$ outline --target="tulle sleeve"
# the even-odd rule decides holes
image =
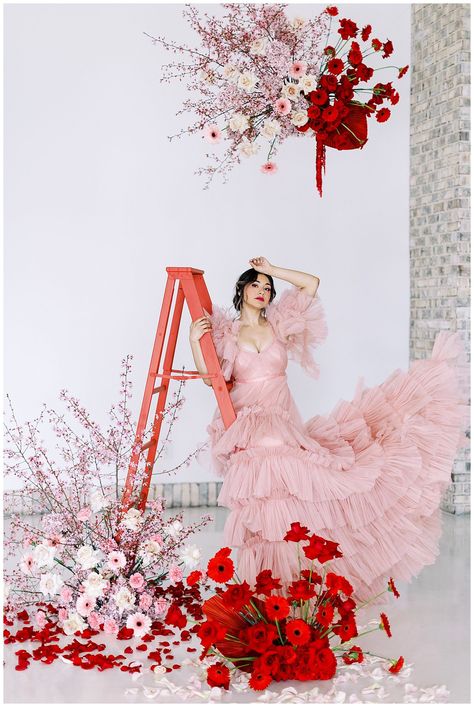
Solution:
[[[292,284],[290,289],[284,290],[278,299],[267,307],[267,317],[273,327],[278,338],[286,344],[289,358],[298,362],[314,379],[319,377],[319,367],[313,357],[313,350],[326,339],[328,331],[323,307],[319,295],[312,296]]]
[[[210,316],[212,325],[211,334],[225,380],[230,381],[233,369],[234,361],[238,351],[237,345],[236,328],[236,324],[228,310],[217,305],[213,305],[213,310]]]

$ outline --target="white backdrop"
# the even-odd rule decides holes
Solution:
[[[107,422],[107,409],[118,399],[120,362],[127,353],[134,354],[132,410],[138,415],[169,264],[202,268],[213,302],[230,306],[236,277],[249,267],[248,258],[264,254],[275,265],[312,272],[321,278],[319,293],[327,312],[329,335],[317,354],[322,371],[318,382],[290,362],[289,383],[304,418],[329,412],[341,398],[352,399],[358,376],[364,376],[367,385],[378,384],[395,369],[408,367],[409,335],[409,74],[398,82],[396,68],[376,72],[377,80],[392,81],[402,98],[385,125],[369,120],[369,141],[361,151],[339,152],[328,149],[322,200],[314,187],[315,144],[310,138],[289,140],[277,154],[278,174],[260,174],[260,154],[234,169],[226,186],[217,179],[208,192],[193,171],[203,164],[209,147],[198,135],[168,142],[167,137],[186,125],[186,117],[174,117],[185,96],[184,84],[160,84],[161,65],[173,58],[143,34],[160,35],[193,45],[195,38],[182,16],[183,5],[25,5],[5,5],[5,392],[10,394],[20,422],[38,415],[42,402],[62,408],[57,396],[63,387],[76,395],[101,425]],[[339,15],[373,27],[374,36],[392,40],[396,50],[390,59],[373,61],[375,66],[410,64],[410,4],[342,4]],[[198,380],[186,383],[186,400],[165,465],[174,466],[202,441],[215,406],[212,390]],[[174,367],[195,368],[188,343],[190,315],[185,311]],[[212,480],[212,471],[195,464],[163,481]],[[308,16],[325,5],[293,5],[288,14]],[[219,12],[220,5],[201,5],[209,12]],[[276,280],[279,292],[290,285]],[[44,439],[48,447],[54,445],[54,437]]]

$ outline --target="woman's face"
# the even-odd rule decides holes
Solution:
[[[270,282],[267,276],[263,274],[258,274],[257,279],[253,282],[247,284],[244,289],[244,294],[243,301],[251,306],[262,309],[266,307],[269,303],[271,294],[271,287]]]

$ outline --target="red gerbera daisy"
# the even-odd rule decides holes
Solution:
[[[234,571],[234,564],[231,558],[226,556],[226,553],[218,553],[208,562],[207,571],[208,577],[217,582],[222,583],[228,582],[233,577]]]
[[[201,578],[202,572],[199,570],[195,570],[190,573],[186,579],[186,583],[190,586],[194,585],[194,584],[198,583]]]
[[[388,618],[386,614],[382,612],[380,615],[381,619],[381,624],[380,622],[379,627],[384,629],[389,637],[393,636],[392,635],[391,633],[390,624]]]
[[[328,627],[332,621],[334,616],[334,609],[333,605],[328,602],[328,603],[320,606],[317,612],[316,616],[316,620],[321,624]]]
[[[344,68],[344,64],[342,60],[338,58],[334,58],[330,60],[329,60],[327,64],[327,70],[331,73],[336,75],[340,74],[343,70]]]
[[[376,112],[376,120],[379,122],[386,122],[390,116],[391,115],[391,111],[387,108],[382,108]]]
[[[208,667],[207,672],[207,682],[210,687],[224,687],[225,689],[229,689],[230,679],[230,673],[229,669],[223,662],[218,662]]]
[[[342,643],[343,643],[358,635],[355,619],[351,616],[345,617],[341,623],[341,626],[335,626],[333,630],[335,634],[339,635]]]
[[[399,69],[398,79],[399,77],[399,79],[403,77],[407,72],[409,67],[409,65],[406,65],[406,66]]]
[[[393,673],[397,673],[400,671],[404,664],[404,660],[403,656],[400,656],[397,661],[393,661],[391,666],[388,670]]]
[[[310,628],[306,622],[300,619],[296,619],[288,622],[285,628],[287,638],[290,643],[294,645],[304,645],[309,641],[311,634]]]
[[[249,685],[252,689],[257,690],[262,690],[266,688],[272,681],[272,677],[270,673],[259,670],[260,671],[253,671],[249,680]]]
[[[347,664],[351,664],[355,662],[359,663],[363,661],[363,651],[359,646],[353,645],[349,650],[342,655],[343,661]]]
[[[388,585],[389,591],[393,592],[396,598],[400,598],[400,594],[397,589],[395,585],[392,577],[390,577],[388,583]]]
[[[265,604],[265,608],[267,616],[270,620],[281,620],[287,617],[290,612],[290,607],[286,598],[276,595],[271,595],[266,599]]]

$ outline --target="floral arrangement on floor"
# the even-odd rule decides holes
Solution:
[[[287,4],[243,4],[223,3],[224,14],[220,18],[199,12],[196,6],[186,5],[182,13],[200,39],[197,49],[171,42],[164,37],[147,36],[168,50],[188,58],[190,62],[178,61],[165,65],[162,81],[187,79],[187,89],[194,96],[186,99],[177,114],[194,113],[197,117],[195,122],[169,139],[199,132],[211,143],[219,143],[225,135],[228,146],[223,155],[206,154],[213,163],[196,171],[206,176],[205,189],[218,172],[227,181],[228,171],[244,157],[255,155],[263,147],[267,155],[260,171],[268,174],[275,173],[278,165],[272,160],[279,146],[290,136],[307,134],[316,137],[316,185],[321,198],[326,146],[341,150],[362,148],[367,142],[367,119],[374,115],[379,123],[389,120],[391,112],[384,102],[394,105],[399,102],[399,95],[390,82],[367,85],[377,71],[387,68],[396,68],[400,80],[410,67],[386,66],[374,68],[367,63],[368,56],[378,55],[385,61],[395,51],[391,40],[382,41],[373,35],[370,23],[360,29],[352,19],[340,18],[336,37],[331,38],[332,21],[338,14],[337,6],[329,6],[314,19],[287,16]]]
[[[375,655],[350,642],[356,637],[360,639],[355,616],[357,611],[375,598],[357,606],[352,597],[353,588],[346,578],[333,572],[326,572],[325,564],[342,555],[337,544],[314,534],[310,535],[306,527],[295,521],[284,537],[284,541],[297,543],[300,574],[288,587],[288,597],[273,593],[283,587],[267,568],[258,574],[253,592],[246,581],[240,582],[235,574],[229,548],[221,548],[209,562],[207,574],[209,578],[218,583],[226,583],[227,590],[217,586],[216,594],[204,602],[203,611],[208,619],[199,624],[197,633],[204,648],[200,656],[201,661],[210,655],[222,658],[207,669],[207,681],[210,686],[229,689],[231,670],[250,672],[249,686],[255,690],[263,690],[274,680],[329,680],[335,676],[339,654],[345,664],[361,663],[366,655]],[[388,617],[382,611],[379,624],[365,633],[381,629],[392,636]],[[400,672],[405,659],[401,656],[396,660],[390,660],[389,673]],[[310,569],[301,570],[300,545],[303,541],[308,541],[302,548],[304,554],[311,563]],[[395,584],[390,577],[386,590],[399,597]],[[315,560],[320,564],[322,571],[313,566]],[[334,639],[339,640],[338,645],[330,642]],[[229,582],[235,576],[237,581]]]
[[[37,419],[22,426],[17,421],[9,398],[12,420],[5,428],[5,474],[21,481],[21,489],[14,494],[13,512],[5,534],[5,558],[10,558],[13,570],[4,569],[4,621],[11,626],[16,619],[27,624],[16,637],[7,630],[7,643],[19,640],[39,640],[42,645],[60,634],[88,636],[101,630],[115,638],[142,637],[169,624],[182,628],[186,625],[186,612],[195,617],[200,615],[200,593],[195,581],[183,583],[184,573],[196,569],[202,554],[197,545],[185,543],[189,537],[213,519],[208,515],[190,526],[184,526],[182,512],[164,522],[163,514],[166,504],[163,497],[148,501],[144,513],[133,506],[125,513],[121,505],[121,488],[135,440],[135,430],[127,404],[131,389],[129,356],[122,363],[120,401],[110,409],[111,425],[104,433],[77,400],[65,390],[60,393],[80,430],[62,414],[45,408]],[[165,443],[171,441],[171,430],[184,401],[181,384],[163,414],[169,425],[165,442],[156,458],[162,458]],[[40,437],[40,427],[47,415],[59,442],[59,463],[46,449]],[[24,515],[15,512],[15,504],[21,503],[23,512],[33,498],[41,517],[39,525],[30,524]],[[136,475],[132,498],[138,498],[145,466]],[[178,466],[188,465],[197,450]],[[31,626],[30,614],[36,627]]]

